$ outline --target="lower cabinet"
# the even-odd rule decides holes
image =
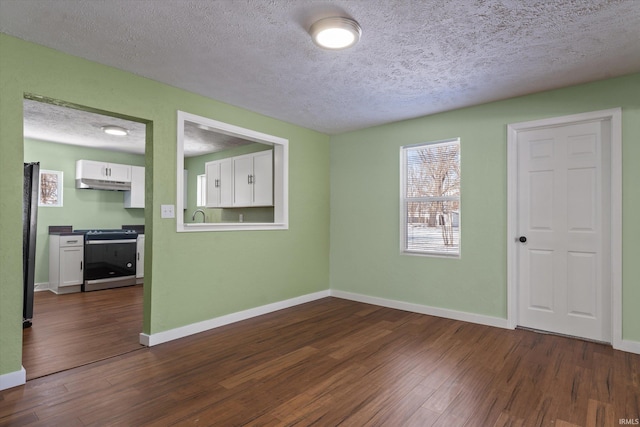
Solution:
[[[84,240],[82,235],[50,235],[49,256],[49,286],[50,290],[57,294],[63,294],[76,292],[80,292],[83,281]]]
[[[136,283],[139,284],[143,283],[144,275],[144,257],[145,235],[140,233],[137,238],[137,248],[136,271]]]

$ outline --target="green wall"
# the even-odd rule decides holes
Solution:
[[[616,107],[623,107],[623,338],[640,342],[640,279],[640,220],[640,193],[636,184],[640,182],[640,74],[488,104],[330,137],[130,74],[0,34],[0,262],[0,375],[20,370],[22,349],[21,308],[22,295],[21,200],[23,151],[22,106],[24,93],[33,93],[148,121],[145,162],[147,195],[144,222],[146,227],[144,333],[156,333],[238,311],[329,288],[504,318],[506,314],[506,124]],[[177,109],[289,139],[289,230],[192,233],[176,233],[175,219],[160,219],[160,204],[175,204]],[[399,147],[406,144],[443,139],[460,136],[462,147],[462,235],[460,260],[399,255]]]
[[[144,224],[144,209],[124,209],[124,192],[97,190],[75,189],[75,162],[80,159],[101,161],[139,166],[144,166],[144,156],[34,140],[24,139],[24,162],[40,162],[40,169],[63,171],[63,207],[38,207],[38,229],[36,241],[36,266],[35,283],[48,283],[49,247],[48,227],[52,225],[71,225],[76,229],[101,228],[119,228],[123,225]]]
[[[202,215],[199,213],[194,222],[192,219],[193,214],[198,207],[196,206],[197,198],[197,175],[205,174],[205,163],[217,160],[270,149],[272,148],[268,145],[257,143],[253,143],[213,153],[198,156],[186,157],[184,160],[184,166],[188,173],[188,180],[187,189],[188,193],[186,210],[184,216],[184,223],[202,222]],[[273,222],[274,216],[274,209],[271,207],[257,207],[255,208],[235,208],[231,209],[211,208],[202,208],[206,214],[206,222],[237,222],[240,214],[244,214],[244,222]]]
[[[32,93],[148,121],[145,165],[147,169],[145,223],[145,297],[144,332],[151,334],[274,302],[328,289],[329,279],[329,136],[254,113],[125,72],[0,34],[0,198],[0,375],[21,370],[22,351],[22,235],[22,174],[23,152],[22,107],[24,93]],[[188,233],[176,233],[176,219],[160,219],[160,204],[176,204],[176,153],[177,109],[284,138],[289,139],[289,230]]]
[[[640,73],[629,76],[541,93],[362,130],[333,137],[331,143],[331,288],[344,291],[502,318],[507,316],[507,250],[506,246],[507,200],[507,153],[506,124],[618,107],[623,109],[623,338],[640,342],[640,262],[640,193],[638,187],[640,177]],[[448,259],[401,255],[399,221],[399,150],[402,145],[447,139],[461,137],[461,259]]]

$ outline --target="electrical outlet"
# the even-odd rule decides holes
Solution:
[[[161,205],[161,218],[174,218],[175,214],[174,205]]]

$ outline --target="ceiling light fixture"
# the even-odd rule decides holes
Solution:
[[[322,19],[316,22],[310,27],[309,32],[315,44],[323,48],[336,50],[343,49],[353,46],[359,41],[361,34],[361,28],[355,20],[343,17],[332,17]]]
[[[120,136],[126,136],[129,134],[128,130],[122,127],[113,125],[108,125],[106,126],[102,126],[102,130],[106,133],[111,135]]]

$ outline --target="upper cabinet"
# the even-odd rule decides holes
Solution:
[[[205,163],[205,171],[207,184],[206,187],[206,207],[232,207],[233,199],[233,182],[232,159],[229,158]]]
[[[205,163],[207,187],[206,207],[242,207],[273,206],[273,150],[268,150]]]
[[[129,191],[125,191],[124,196],[124,204],[125,208],[145,208],[145,168],[137,166],[130,166],[131,170],[131,188]]]
[[[131,181],[131,165],[126,165],[86,160],[78,160],[76,167],[76,173],[83,178],[98,180],[129,182]]]
[[[87,189],[116,190],[126,191],[131,189],[131,175],[132,173],[130,165],[126,165],[88,160],[78,160],[76,163],[76,188]]]
[[[273,206],[273,154],[272,150],[268,150],[236,157],[232,158],[233,162],[234,186],[234,194],[233,207],[239,207],[262,206]]]

